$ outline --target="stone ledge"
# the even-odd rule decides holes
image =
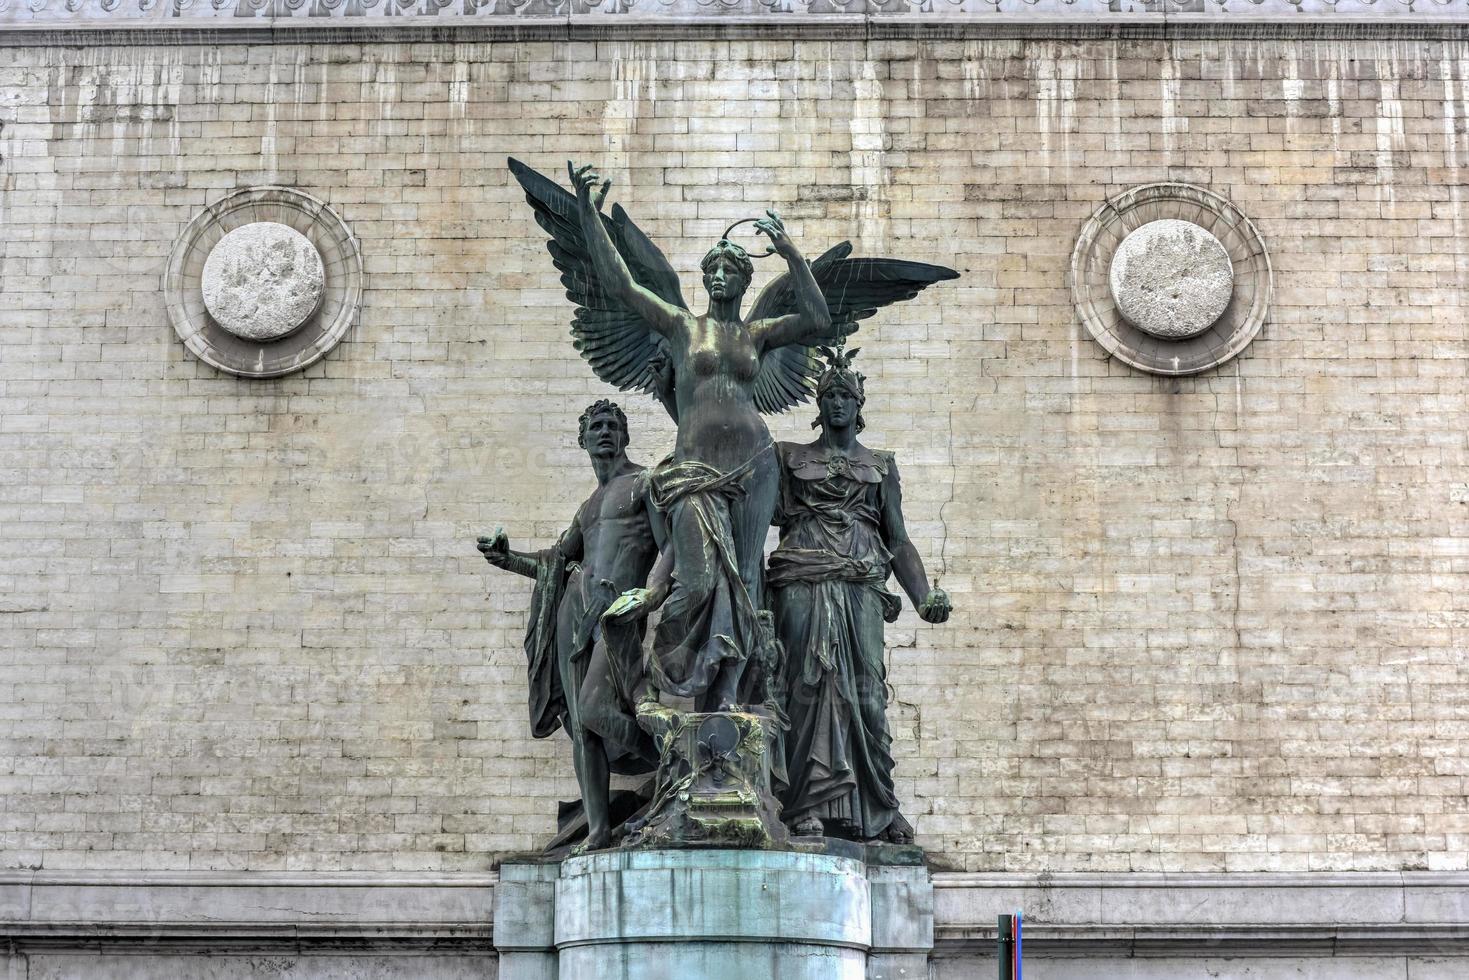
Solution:
[[[1034,957],[1153,956],[1200,958],[1228,956],[1301,957],[1400,955],[1469,956],[1469,873],[1170,874],[983,874],[940,872],[933,874],[936,956],[986,953],[993,948],[995,915],[1019,909],[1025,913],[1027,952]],[[118,872],[0,872],[0,936],[20,950],[49,950],[227,952],[386,950],[479,953],[491,951],[497,873],[464,873]]]
[[[1402,954],[1469,956],[1469,874],[1417,872],[1297,874],[1244,873],[1234,874],[934,874],[937,954],[992,948],[997,914],[1020,910],[1026,915],[1026,949],[1032,956],[1339,956]]]
[[[464,953],[489,950],[497,874],[397,874],[262,872],[117,872],[0,872],[0,935],[19,949],[89,949],[168,948],[180,951],[271,951],[283,949],[453,949]]]
[[[1377,929],[1354,929],[1319,927],[1294,928],[1243,924],[1211,928],[1139,928],[1059,927],[1036,924],[1027,917],[1024,928],[1026,955],[1035,958],[1246,957],[1290,959],[1351,956],[1404,956],[1469,957],[1469,926],[1441,926],[1432,928],[1388,927]],[[971,954],[994,950],[995,926],[965,930],[940,925],[936,928],[935,955]]]

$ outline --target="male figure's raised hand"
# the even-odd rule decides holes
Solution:
[[[493,537],[480,536],[477,541],[477,548],[484,556],[489,563],[497,567],[503,568],[507,566],[510,558],[510,548],[508,538],[502,528],[497,528]]]

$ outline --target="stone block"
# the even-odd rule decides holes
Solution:
[[[786,980],[790,978],[866,980],[922,976],[933,941],[932,903],[926,869],[920,864],[867,863],[862,846],[831,842],[829,847],[802,851],[718,850],[614,850],[570,858],[559,864],[506,864],[502,869],[499,902],[529,902],[535,907],[522,911],[496,906],[496,944],[501,956],[501,976],[577,978],[592,976],[644,980],[692,977]],[[529,949],[531,943],[546,943],[544,924],[549,910],[544,887],[554,880],[554,948]],[[892,848],[891,859],[904,861],[910,848]],[[535,881],[534,895],[521,886]]]

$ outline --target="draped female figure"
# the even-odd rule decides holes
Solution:
[[[660,689],[703,699],[707,709],[726,710],[736,707],[744,664],[759,642],[756,609],[761,590],[762,548],[778,490],[778,468],[768,428],[754,405],[753,390],[765,352],[791,344],[817,342],[831,333],[832,319],[813,274],[773,210],[755,224],[789,266],[798,312],[749,322],[741,318],[741,302],[753,276],[753,265],[744,248],[723,239],[700,262],[710,305],[701,316],[667,302],[637,282],[601,221],[597,208],[608,186],[590,166],[570,170],[582,222],[599,281],[666,341],[678,429],[674,450],[652,473],[653,500],[669,519],[668,559],[650,582],[647,609],[667,602],[655,636],[653,661]],[[604,189],[594,200],[593,190],[601,181]]]
[[[902,515],[899,473],[892,453],[867,449],[855,437],[862,430],[863,377],[850,369],[849,354],[831,353],[831,365],[818,382],[820,438],[808,444],[779,443],[783,483],[775,521],[780,527],[780,544],[770,557],[768,577],[777,633],[785,650],[785,711],[791,725],[785,737],[787,785],[782,794],[782,817],[799,834],[911,842],[913,829],[900,812],[893,779],[892,739],[886,716],[886,672],[884,664],[884,623],[896,619],[902,603],[884,584],[893,573],[925,622],[944,623],[952,608],[942,589],[928,586],[922,561],[908,537]]]

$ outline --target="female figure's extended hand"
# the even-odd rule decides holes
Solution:
[[[769,238],[775,251],[783,256],[788,257],[795,251],[794,246],[787,234],[782,220],[774,210],[766,209],[767,218],[755,219],[754,224],[757,234],[764,234]]]
[[[933,624],[938,624],[946,622],[952,611],[952,604],[946,592],[940,588],[934,587],[927,594],[923,601],[919,604],[918,613],[924,621]]]
[[[594,209],[600,211],[607,196],[612,182],[610,178],[603,180],[592,165],[585,165],[581,167],[575,167],[572,161],[567,161],[567,167],[571,182],[577,193],[578,200],[582,205],[591,204]],[[591,197],[591,189],[600,181],[601,186],[594,202]]]

